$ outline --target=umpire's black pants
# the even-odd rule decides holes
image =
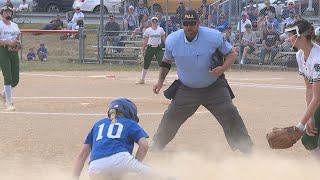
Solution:
[[[176,94],[168,108],[165,112],[156,133],[153,138],[155,148],[162,149],[174,138],[181,125],[191,116],[196,112],[200,105],[202,105],[212,113],[218,121],[222,127],[229,145],[233,151],[238,150],[245,153],[251,152],[251,148],[253,143],[248,133],[244,123],[235,106],[234,106],[225,82],[219,78],[216,82],[205,88],[190,88],[184,85],[180,86]]]

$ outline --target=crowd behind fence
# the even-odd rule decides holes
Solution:
[[[123,12],[108,14],[105,20],[102,34],[99,34],[99,30],[92,30],[81,27],[79,46],[79,56],[80,62],[85,62],[89,59],[95,59],[100,61],[102,57],[107,60],[118,59],[122,60],[131,59],[138,59],[143,40],[142,35],[146,28],[150,27],[150,21],[151,17],[156,16],[159,20],[159,26],[165,30],[167,35],[181,28],[181,16],[187,9],[192,9],[198,12],[200,19],[200,25],[219,30],[223,35],[224,39],[230,43],[238,52],[239,56],[236,63],[246,65],[244,64],[298,67],[295,58],[295,54],[287,40],[288,36],[284,31],[285,28],[300,18],[304,18],[313,22],[316,27],[319,23],[319,0],[230,0],[215,0],[211,1],[203,0],[181,0],[177,1],[167,0],[125,0],[123,3]],[[87,34],[91,38],[81,38]],[[103,44],[103,52],[98,49]]]

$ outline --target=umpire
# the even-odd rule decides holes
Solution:
[[[199,27],[199,18],[196,12],[192,10],[187,10],[182,17],[182,22],[183,28],[169,35],[167,38],[164,57],[160,66],[159,78],[153,89],[154,93],[158,94],[169,71],[173,62],[175,62],[179,79],[181,83],[174,83],[169,87],[176,90],[175,95],[173,95],[171,103],[166,111],[165,111],[156,133],[153,138],[154,143],[151,149],[155,151],[164,149],[167,144],[173,139],[181,125],[191,116],[196,112],[201,104],[212,113],[218,121],[222,127],[226,138],[232,150],[234,151],[238,150],[244,153],[251,153],[253,143],[249,135],[242,119],[232,101],[225,79],[221,76],[235,61],[237,54],[230,44],[224,41],[221,33],[217,30],[204,27]],[[218,49],[223,55],[225,60],[223,64],[214,68],[211,60],[213,55]]]

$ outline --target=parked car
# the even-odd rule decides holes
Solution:
[[[33,0],[32,9],[32,11],[41,12],[63,12],[72,11],[72,7],[74,0]]]
[[[75,0],[73,4],[73,8],[78,7],[83,11],[91,12],[96,13],[100,13],[100,0]],[[117,13],[119,12],[122,5],[122,0],[104,0],[104,13]]]
[[[21,3],[22,5],[22,0],[11,0],[11,2],[14,6],[14,8],[18,8]],[[7,0],[1,0],[0,3],[0,7],[3,7],[5,5],[6,1]],[[29,5],[30,9],[31,8],[32,2],[34,0],[26,0],[26,1]]]

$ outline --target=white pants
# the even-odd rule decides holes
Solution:
[[[132,173],[137,173],[138,175],[145,176],[151,176],[152,172],[151,168],[143,164],[137,160],[132,157],[129,152],[121,152],[111,156],[95,160],[89,163],[88,172],[92,180],[112,179],[119,179],[124,175],[131,172]]]
[[[77,22],[70,21],[67,26],[69,30],[74,30],[79,29],[79,25],[78,27]]]

